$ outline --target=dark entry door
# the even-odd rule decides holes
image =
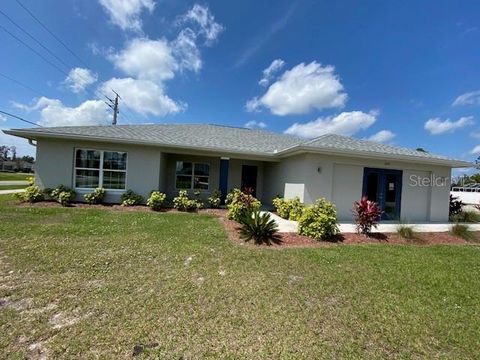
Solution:
[[[253,191],[252,195],[256,197],[257,179],[257,166],[243,165],[242,166],[241,185],[241,189],[243,190],[247,188],[249,188],[253,189]]]
[[[363,196],[367,196],[368,199],[377,202],[384,212],[382,216],[382,220],[396,220],[400,219],[402,179],[402,171],[400,170],[381,169],[371,168],[364,168]]]

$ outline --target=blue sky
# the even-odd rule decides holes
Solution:
[[[410,147],[422,147],[430,151],[472,161],[480,152],[480,125],[478,117],[480,106],[480,46],[479,2],[475,1],[396,2],[388,1],[216,1],[208,2],[137,0],[42,0],[18,0],[74,52],[74,56],[44,29],[14,0],[5,0],[0,6],[0,39],[2,46],[0,73],[31,87],[27,89],[0,76],[0,110],[8,111],[45,126],[99,124],[108,124],[110,117],[101,94],[113,96],[109,89],[113,88],[122,95],[119,123],[213,123],[236,126],[262,127],[268,130],[310,137],[332,132]],[[24,142],[1,134],[0,142],[17,145],[21,154],[34,152]],[[0,117],[0,128],[25,127],[29,125],[6,117]],[[23,40],[55,66],[45,61],[7,33],[4,29]],[[32,35],[44,48],[16,27],[4,14]]]

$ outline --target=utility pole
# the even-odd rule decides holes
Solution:
[[[120,95],[112,89],[112,91],[115,95],[115,99],[111,99],[106,96],[105,97],[107,98],[108,102],[104,102],[113,110],[113,116],[112,125],[116,125],[117,123],[117,116],[119,112],[119,99],[121,99]]]

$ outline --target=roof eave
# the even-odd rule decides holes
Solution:
[[[122,139],[106,137],[93,137],[88,135],[70,134],[47,133],[43,133],[19,130],[20,129],[14,129],[10,130],[1,130],[6,134],[33,140],[38,140],[38,138],[53,139],[64,139],[86,141],[102,142],[117,143],[135,145],[151,146],[176,150],[184,149],[182,150],[202,151],[208,153],[213,153],[221,155],[235,155],[245,157],[257,158],[258,160],[279,161],[275,153],[270,153],[254,151],[244,151],[228,149],[223,149],[211,147],[177,145],[173,144],[136,140]]]
[[[340,149],[335,149],[324,147],[311,147],[302,145],[298,145],[281,151],[276,154],[280,157],[286,157],[302,153],[315,153],[336,155],[343,156],[347,156],[345,155],[361,158],[369,158],[387,160],[392,160],[405,161],[424,164],[447,166],[453,168],[469,168],[474,166],[475,164],[466,161],[442,159],[428,158],[419,157],[404,155],[397,155],[380,153],[376,153],[365,151],[355,151]]]

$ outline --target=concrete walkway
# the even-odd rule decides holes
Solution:
[[[11,189],[9,190],[0,190],[0,195],[12,194],[24,192],[26,190],[24,189]]]
[[[402,225],[411,226],[415,232],[446,232],[450,230],[452,223],[428,223],[424,224],[420,223],[414,223],[412,224],[404,224]],[[284,219],[270,212],[271,217],[275,220],[279,228],[279,232],[298,232],[298,222]],[[400,224],[392,222],[384,222],[379,224],[378,228],[374,228],[372,232],[390,233],[395,232]],[[355,233],[356,231],[355,224],[343,222],[339,224],[339,228],[342,233]],[[468,226],[471,231],[480,231],[480,224],[464,224]]]
[[[15,180],[9,180],[7,181],[0,181],[0,186],[4,186],[21,185],[28,185],[28,183],[27,181],[19,180],[13,181]]]
[[[269,212],[272,219],[276,222],[279,229],[279,232],[297,232],[298,230],[298,222],[284,219],[273,213]]]

